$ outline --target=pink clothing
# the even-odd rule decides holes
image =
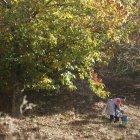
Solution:
[[[116,98],[116,105],[120,105],[122,102],[123,101],[119,98]]]

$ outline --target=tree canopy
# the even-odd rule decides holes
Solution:
[[[139,6],[137,2],[137,7],[135,11],[133,11],[133,13],[129,19],[124,27],[127,28],[124,30],[126,30],[128,38],[128,41],[126,42],[121,42],[119,45],[119,49],[117,46],[117,49],[115,53],[115,58],[114,56],[111,62],[111,66],[113,69],[114,73],[117,73],[115,74],[123,76],[125,75],[129,77],[134,78],[138,77],[139,74],[140,76],[140,39],[139,41],[140,36],[139,23],[140,23],[139,12]]]
[[[115,44],[122,42],[128,41],[128,37],[129,31],[127,31],[129,23],[129,19],[136,9],[135,5],[136,1],[130,0],[128,4],[126,1],[102,0],[12,0],[5,3],[1,2],[0,9],[0,32],[1,30],[0,39],[0,88],[14,87],[17,84],[21,83],[24,87],[37,88],[42,88],[58,90],[63,86],[72,89],[76,88],[73,82],[77,78],[89,80],[89,84],[95,93],[101,97],[105,97],[109,93],[104,90],[104,85],[93,70],[98,66],[108,63],[108,62],[114,53],[115,48]]]

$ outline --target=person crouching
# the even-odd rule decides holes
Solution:
[[[126,98],[127,97],[121,96],[120,97],[112,99],[109,99],[107,103],[106,110],[106,114],[109,115],[110,115],[110,121],[113,122],[114,120],[114,123],[118,122],[120,117],[121,117],[120,114],[124,111],[122,110],[121,109],[121,105],[124,104],[125,104]]]

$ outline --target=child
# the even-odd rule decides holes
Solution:
[[[121,109],[121,105],[125,103],[126,97],[122,96],[119,97],[114,99],[109,99],[107,103],[106,110],[106,114],[109,115],[110,115],[110,119],[111,123],[113,120],[115,123],[119,121],[119,117],[121,117],[121,113],[123,112]]]

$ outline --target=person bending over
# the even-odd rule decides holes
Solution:
[[[109,115],[110,115],[110,121],[113,122],[111,121],[118,122],[119,121],[120,115],[120,114],[124,112],[123,111],[121,108],[122,104],[125,104],[126,100],[126,97],[122,96],[120,96],[120,97],[112,99],[109,99],[107,103],[106,110],[106,114]]]

